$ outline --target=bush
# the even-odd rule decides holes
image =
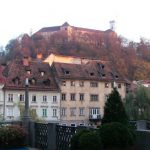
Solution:
[[[99,129],[99,132],[102,142],[104,148],[125,148],[130,146],[134,144],[136,135],[135,134],[134,130],[129,127],[126,126],[120,123],[116,122],[112,123],[110,123],[102,125]]]
[[[6,126],[0,126],[0,148],[17,148],[25,146],[25,140],[27,133],[25,129],[20,126],[16,125],[10,125]]]
[[[101,150],[102,148],[102,146],[100,136],[97,136],[99,135],[95,132],[89,131],[91,132],[86,132],[82,134],[81,135],[79,138],[79,149],[82,150]]]
[[[101,144],[101,140],[99,136],[96,132],[84,129],[85,130],[82,130],[78,132],[72,137],[71,142],[71,150],[101,150],[102,145]]]

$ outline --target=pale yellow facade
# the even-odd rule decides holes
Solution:
[[[66,95],[66,99],[64,100],[63,101],[61,97],[61,124],[72,125],[76,125],[74,126],[81,125],[86,125],[97,124],[97,126],[100,122],[100,120],[96,120],[94,117],[92,122],[91,120],[90,122],[89,118],[91,114],[91,110],[98,109],[99,112],[95,114],[102,116],[100,117],[102,118],[103,117],[104,107],[106,99],[106,95],[110,94],[113,88],[112,89],[111,84],[110,82],[106,82],[85,80],[82,81],[76,80],[63,80],[63,83],[66,82],[65,86],[63,85],[60,86],[61,90],[61,94],[65,94]],[[125,91],[126,88],[124,83],[119,83],[121,86],[121,88],[118,88],[118,90],[122,98],[126,97],[125,96]],[[97,95],[99,99],[91,101],[91,95]],[[91,82],[95,82],[97,83],[97,87],[91,87]],[[75,94],[75,100],[71,100],[71,94]],[[80,100],[80,94],[84,94],[84,99],[82,100]],[[74,109],[74,115],[71,114],[71,109]],[[65,114],[62,114],[62,109],[65,109]],[[80,83],[83,82],[84,84],[84,86],[80,86]],[[80,113],[81,109],[83,109],[83,114]],[[72,87],[71,85],[72,81],[74,83]],[[105,84],[107,84],[107,87],[105,87]],[[115,84],[118,85],[118,83]]]

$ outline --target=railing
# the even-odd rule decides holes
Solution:
[[[89,120],[91,121],[94,120],[92,121],[96,120],[94,121],[100,121],[101,119],[101,115],[97,114],[92,114],[94,115],[89,115]]]
[[[72,137],[76,132],[77,131],[77,127],[62,126],[57,125],[56,130],[56,140],[57,150],[69,150],[70,146],[70,142]]]
[[[47,150],[48,144],[48,137],[47,139],[48,135],[48,124],[36,123],[35,124],[35,145],[37,148],[41,148],[43,150]]]

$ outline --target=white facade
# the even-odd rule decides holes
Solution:
[[[41,120],[58,122],[60,119],[60,94],[59,92],[47,91],[29,91],[29,105],[30,111],[34,112],[34,114],[36,114],[38,119]],[[20,109],[23,108],[24,108],[25,96],[25,92],[23,91],[18,91],[8,90],[6,91],[5,92],[5,99],[1,100],[3,104],[3,105],[0,104],[3,108],[4,110],[4,116],[5,120],[20,120],[21,118],[20,113]],[[1,95],[4,95],[4,91],[3,94]],[[4,102],[5,100],[5,103]],[[5,105],[5,108],[4,106]]]

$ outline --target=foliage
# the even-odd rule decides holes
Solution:
[[[102,148],[101,140],[99,135],[95,132],[91,131],[81,134],[81,136],[79,138],[79,149],[82,150],[101,150]]]
[[[134,144],[136,138],[136,134],[135,134],[134,130],[122,124],[117,122],[112,122],[114,123],[110,123],[102,125],[99,129],[99,133],[101,138],[103,147],[106,148],[115,148],[115,149],[119,148],[123,148],[128,147]]]
[[[135,91],[134,93],[130,93],[126,95],[125,100],[125,108],[127,113],[130,118],[130,120],[149,119],[148,120],[150,119],[150,93],[148,89],[142,86],[139,86]]]
[[[99,136],[95,131],[86,130],[82,130],[78,132],[72,137],[71,142],[71,150],[101,150],[102,148],[101,140]]]
[[[121,97],[119,93],[115,87],[109,96],[106,103],[105,104],[104,111],[104,115],[102,119],[102,124],[107,123],[115,122],[119,122],[124,124],[128,124],[128,118],[124,108],[124,106],[122,102]]]
[[[38,116],[35,110],[30,108],[29,109],[29,114],[31,118],[31,119],[36,121],[40,120],[38,117]],[[20,118],[22,118],[24,113],[24,105],[23,105],[20,103],[18,103],[18,107],[20,111]]]
[[[25,129],[20,126],[16,125],[9,125],[7,126],[0,126],[0,148],[15,148],[24,147],[25,145],[25,140],[27,133]]]
[[[10,60],[18,58],[23,58],[24,56],[28,56],[32,58],[36,58],[37,54],[40,53],[46,58],[50,53],[54,53],[74,56],[90,57],[98,59],[107,60],[111,61],[114,67],[118,70],[120,74],[130,79],[130,80],[149,79],[150,69],[150,41],[143,38],[137,43],[133,41],[129,41],[129,40],[122,37],[118,37],[115,33],[112,34],[116,36],[111,36],[106,37],[100,34],[96,33],[91,34],[85,33],[84,37],[84,32],[81,39],[76,38],[72,32],[72,39],[66,40],[68,39],[67,35],[63,32],[56,33],[52,35],[47,39],[40,35],[35,34],[31,36],[26,34],[22,35],[15,39],[10,40],[6,47],[6,53],[7,51],[6,60]]]

